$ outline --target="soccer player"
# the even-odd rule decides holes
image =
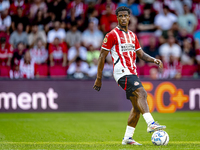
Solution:
[[[98,70],[97,77],[94,84],[94,90],[100,91],[101,86],[102,82],[102,72],[104,65],[105,59],[110,51],[112,57],[114,70],[113,73],[116,81],[126,92],[126,97],[131,101],[132,105],[132,109],[129,116],[125,134],[121,144],[126,145],[126,144],[135,145],[142,145],[132,139],[133,134],[141,113],[147,124],[147,132],[153,132],[157,130],[162,130],[166,128],[166,126],[158,125],[154,120],[150,112],[149,113],[149,108],[147,102],[147,94],[140,81],[137,75],[135,62],[136,60],[136,55],[141,59],[145,61],[155,63],[161,68],[163,67],[161,60],[153,58],[144,52],[140,46],[136,35],[132,31],[128,30],[128,25],[130,18],[130,12],[129,8],[123,6],[116,9],[116,13],[118,21],[118,26],[115,28],[105,36],[102,46],[98,62]]]

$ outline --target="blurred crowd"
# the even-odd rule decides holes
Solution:
[[[8,77],[12,79],[27,78],[58,77],[66,77],[72,79],[83,79],[94,78],[97,73],[97,62],[100,52],[102,42],[105,34],[117,26],[117,19],[115,13],[116,8],[122,6],[130,7],[131,13],[131,17],[129,27],[130,30],[137,34],[140,44],[145,52],[154,57],[162,60],[164,65],[164,69],[159,69],[156,65],[137,59],[137,66],[138,74],[142,77],[149,77],[152,79],[177,79],[187,77],[200,78],[200,0],[106,0],[28,0],[0,0],[0,77]],[[111,56],[109,54],[106,59],[105,65],[103,73],[104,78],[112,78],[113,65]]]

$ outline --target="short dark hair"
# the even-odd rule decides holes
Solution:
[[[165,6],[164,4],[163,9],[165,9],[169,10],[169,8],[166,4]]]
[[[129,15],[130,13],[130,9],[124,6],[120,6],[122,7],[117,8],[115,12],[117,16],[118,14],[118,12],[123,11],[127,11]]]

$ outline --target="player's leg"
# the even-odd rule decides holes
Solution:
[[[136,103],[136,99],[135,99],[136,97],[135,96],[131,96],[130,101],[131,99],[132,105],[133,106],[130,112],[130,114],[128,120],[128,124],[126,128],[126,130],[122,143],[124,145],[128,144],[135,145],[142,145],[140,144],[134,140],[132,139],[135,129],[136,126],[140,117],[140,111],[134,106],[138,106],[134,103]]]
[[[166,127],[167,126],[163,126],[156,123],[155,122],[150,112],[149,113],[149,109],[147,101],[147,93],[143,87],[141,87],[132,92],[136,97],[137,98],[133,100],[136,100],[136,105],[138,109],[139,109],[143,116],[148,126],[147,131],[148,132],[154,132],[156,130],[165,129]]]

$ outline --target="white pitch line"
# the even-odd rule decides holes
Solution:
[[[56,145],[60,144],[65,145],[71,145],[73,144],[78,145],[80,144],[85,145],[100,144],[121,144],[121,142],[119,141],[109,141],[107,142],[0,142],[0,144],[17,144],[15,145],[20,144],[31,144],[38,145],[36,144],[46,145],[44,144]],[[200,141],[169,141],[169,144],[200,144]],[[150,141],[139,141],[139,143],[146,144],[148,144],[152,142]]]

